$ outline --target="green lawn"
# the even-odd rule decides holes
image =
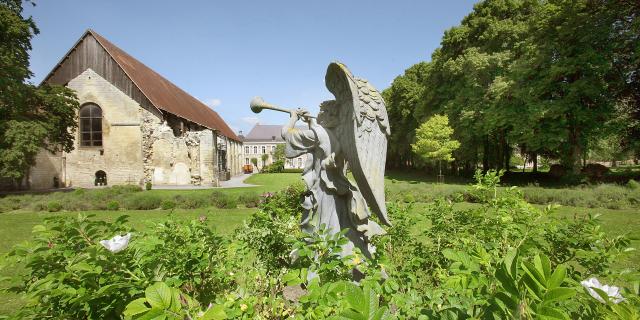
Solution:
[[[616,209],[563,206],[558,209],[558,214],[568,217],[586,214],[601,214],[600,220],[603,230],[612,235],[626,234],[631,238],[633,246],[640,247],[640,210],[627,200],[638,195],[639,190],[632,190],[622,186],[603,185],[591,187],[559,189],[553,189],[534,186],[527,187],[522,190],[531,197],[538,195],[542,202],[566,199],[570,196],[576,198],[587,197],[595,199],[613,199],[628,206]],[[220,209],[213,207],[194,209],[158,210],[80,211],[84,214],[95,214],[97,218],[110,221],[123,214],[129,215],[131,225],[138,230],[142,230],[148,226],[150,222],[158,221],[170,214],[182,219],[191,219],[205,215],[210,225],[222,234],[231,234],[255,209],[243,208],[241,203],[238,209]],[[413,210],[421,210],[429,200],[441,196],[449,196],[457,192],[463,192],[468,186],[468,181],[447,181],[451,184],[435,184],[425,178],[408,173],[390,173],[386,178],[386,185],[388,200],[393,201],[413,200],[418,202]],[[0,213],[0,254],[6,253],[16,243],[29,240],[33,226],[41,223],[45,217],[57,215],[78,215],[77,211],[52,213],[21,210]],[[257,187],[236,188],[215,190],[228,195],[240,195],[248,193],[260,194],[268,191],[274,192],[294,183],[300,183],[300,173],[285,173],[281,174],[256,174],[244,181]],[[153,190],[144,192],[166,198],[189,194],[207,196],[211,194],[211,189],[204,190]],[[17,295],[0,293],[0,316],[19,307],[22,302]],[[618,267],[637,267],[640,263],[640,253],[636,251],[630,253],[624,261],[620,261]],[[11,196],[17,201],[37,201],[38,197],[50,197],[51,195],[23,196]],[[477,204],[462,203],[457,205],[460,209],[472,207]],[[4,270],[0,276],[11,276],[17,270]],[[424,224],[417,223],[416,228],[424,227]]]

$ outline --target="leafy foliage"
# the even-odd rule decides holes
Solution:
[[[416,132],[416,142],[412,146],[413,151],[425,160],[440,160],[448,162],[453,161],[452,153],[461,146],[458,141],[450,139],[453,133],[453,129],[449,125],[449,121],[447,116],[435,115],[419,127]]]
[[[220,319],[286,318],[307,319],[497,319],[516,318],[520,319],[637,318],[640,305],[638,290],[638,270],[615,271],[609,265],[626,252],[629,242],[625,237],[609,238],[601,231],[594,217],[583,219],[561,219],[555,216],[553,206],[540,211],[526,202],[517,187],[498,192],[501,173],[490,171],[486,175],[476,174],[477,182],[468,193],[474,195],[481,206],[465,210],[454,208],[459,198],[438,200],[423,210],[409,210],[413,204],[391,204],[388,211],[394,223],[387,236],[375,238],[376,254],[365,260],[357,251],[352,255],[343,255],[342,248],[346,241],[342,233],[331,234],[322,229],[314,234],[301,234],[297,223],[302,186],[294,186],[275,194],[264,194],[258,211],[231,237],[219,237],[201,221],[179,221],[169,218],[145,232],[130,230],[125,216],[110,224],[85,217],[48,219],[45,224],[34,228],[34,241],[16,246],[4,259],[4,263],[25,265],[22,284],[12,289],[25,295],[29,302],[14,316],[18,318],[37,318]],[[593,297],[579,282],[590,277],[597,277],[608,283],[631,284],[632,288],[621,289],[623,300],[617,302],[606,297],[607,293],[596,289],[603,302]],[[121,252],[113,253],[102,247],[98,240],[133,231],[129,246]],[[416,229],[416,221],[426,221],[426,228]],[[351,282],[354,275],[361,281]]]
[[[31,48],[31,38],[39,32],[32,18],[22,18],[22,0],[1,0],[0,5],[0,38],[3,39],[0,45],[0,176],[19,180],[25,176],[29,167],[35,163],[35,157],[43,148],[52,152],[64,150],[69,151],[73,149],[73,133],[77,126],[76,111],[79,106],[75,93],[66,87],[44,84],[38,87],[26,82],[32,75],[29,69],[28,52]]]

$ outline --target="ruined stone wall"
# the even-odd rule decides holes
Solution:
[[[181,119],[172,116],[166,117],[166,121],[162,121],[150,114],[142,117],[149,120],[143,121],[143,152],[146,181],[150,181],[156,185],[194,185],[217,186],[218,182],[215,173],[215,163],[214,134],[212,130],[191,124],[191,128]]]
[[[103,147],[87,147],[80,146],[79,132],[76,132],[75,150],[64,154],[66,169],[66,185],[76,187],[87,187],[94,186],[95,174],[99,169],[107,173],[107,185],[128,184],[141,184],[144,179],[142,155],[142,136],[140,128],[143,109],[139,104],[92,70],[88,69],[69,82],[67,86],[75,91],[81,105],[87,103],[94,103],[102,109],[102,135]]]
[[[229,140],[229,146],[228,163],[228,167],[230,171],[232,176],[238,175],[243,173],[242,168],[243,163],[242,160],[243,150],[242,152],[243,147],[242,143],[233,140]]]

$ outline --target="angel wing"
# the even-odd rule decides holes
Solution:
[[[384,190],[384,176],[387,146],[387,138],[390,134],[389,122],[384,101],[379,92],[366,80],[354,77],[344,64],[337,62],[333,62],[328,66],[325,78],[325,83],[328,89],[336,98],[339,109],[340,124],[338,126],[339,137],[347,161],[362,195],[371,209],[384,225],[391,225],[387,215]]]

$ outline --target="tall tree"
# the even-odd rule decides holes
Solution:
[[[73,133],[77,125],[76,118],[77,100],[73,91],[65,87],[44,85],[38,87],[26,81],[33,75],[29,69],[29,53],[33,36],[39,32],[32,18],[22,18],[23,7],[21,0],[0,0],[0,177],[11,178],[18,180],[25,176],[30,166],[34,164],[37,153],[43,148],[53,152],[62,150],[69,151],[73,149]]]
[[[510,135],[513,129],[521,125],[520,121],[522,113],[519,103],[512,94],[511,82],[506,76],[510,64],[522,54],[521,44],[527,36],[526,25],[533,9],[538,5],[538,1],[518,0],[488,0],[476,4],[472,13],[465,17],[460,25],[445,32],[441,48],[437,49],[432,56],[432,71],[426,83],[424,102],[417,116],[422,119],[428,118],[431,114],[444,113],[448,115],[456,134],[456,139],[462,142],[462,147],[456,153],[456,157],[473,166],[482,159],[484,169],[506,167],[511,150]]]
[[[391,167],[406,167],[413,164],[413,158],[411,148],[411,144],[414,140],[416,127],[417,127],[416,110],[424,94],[425,86],[424,82],[429,73],[429,64],[425,62],[421,62],[412,66],[406,70],[404,74],[395,78],[391,86],[382,92],[382,94],[385,100],[388,114],[392,129],[389,139],[389,147],[387,153],[387,164]]]
[[[613,67],[615,43],[612,38],[612,30],[615,20],[605,5],[613,1],[603,0],[548,0],[536,10],[531,20],[525,53],[516,62],[512,68],[511,78],[516,82],[517,94],[525,104],[531,125],[524,141],[529,146],[544,146],[558,155],[564,166],[575,173],[579,171],[582,157],[586,153],[588,141],[595,140],[604,133],[604,124],[613,117],[617,98],[611,91],[615,69]]]
[[[416,131],[416,139],[415,143],[411,145],[413,152],[426,161],[438,161],[439,165],[441,161],[450,162],[454,160],[452,153],[460,147],[460,143],[452,138],[454,131],[449,125],[449,121],[447,115],[435,115],[421,125]],[[439,166],[441,176],[441,167]]]

